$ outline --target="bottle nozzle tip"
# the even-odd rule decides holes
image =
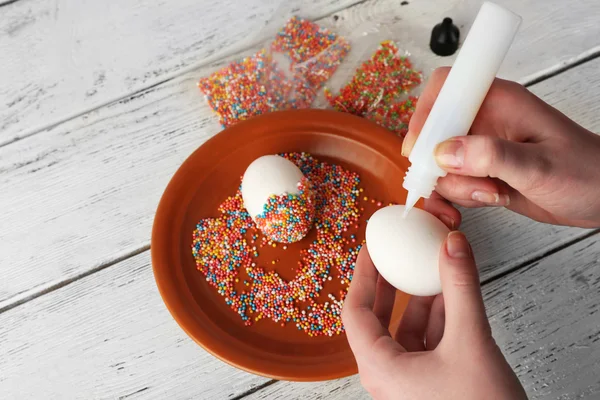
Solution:
[[[407,218],[406,217],[410,211],[418,201],[421,197],[419,195],[410,191],[409,191],[406,202],[405,207],[403,214],[403,218]]]
[[[402,217],[404,219],[406,218],[412,207],[411,208],[405,207]]]

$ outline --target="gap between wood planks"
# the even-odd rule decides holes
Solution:
[[[578,237],[561,245],[551,249],[540,255],[532,258],[514,266],[514,267],[507,270],[499,274],[487,279],[481,280],[481,286],[491,283],[504,277],[522,268],[529,268],[534,266],[543,259],[561,251],[593,236],[600,233],[600,229],[595,229],[580,237]]]
[[[18,1],[20,0],[7,0],[3,2],[0,2],[0,7],[8,6],[9,5]]]
[[[150,249],[150,245],[149,243],[119,256],[96,267],[67,279],[58,282],[36,293],[34,293],[29,296],[19,299],[12,303],[0,308],[0,314],[44,295],[64,287],[78,280],[103,270],[123,261],[140,254]]]
[[[531,86],[558,75],[594,59],[600,57],[600,46],[597,46],[557,65],[538,72],[529,76],[523,80],[527,82],[521,82],[525,87]]]
[[[45,125],[35,127],[15,137],[6,139],[0,139],[0,148],[53,128],[61,124],[106,106],[137,95],[150,89],[175,79],[180,76],[243,52],[252,48],[267,39],[266,37],[260,37],[252,41],[241,41],[238,45],[232,46],[220,53],[214,54],[175,72],[165,75],[157,80],[151,81],[146,85],[134,91],[119,95],[92,106],[65,116]],[[323,19],[347,9],[364,3],[369,0],[358,0],[351,3],[314,18],[316,20]],[[9,3],[0,3],[0,7],[17,1],[19,0],[9,0]]]
[[[233,397],[228,400],[239,400],[250,395],[268,387],[278,382],[278,380],[270,380],[251,389],[247,391]]]

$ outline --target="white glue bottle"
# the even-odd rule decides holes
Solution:
[[[403,186],[408,192],[404,215],[406,216],[420,198],[429,198],[435,187],[438,178],[445,176],[446,172],[437,165],[434,156],[434,149],[440,143],[453,137],[467,135],[469,130],[511,44],[521,22],[521,17],[495,3],[485,2],[480,9],[424,125],[409,157],[411,165],[405,177]]]

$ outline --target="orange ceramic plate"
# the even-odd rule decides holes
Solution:
[[[191,252],[192,233],[199,219],[218,216],[217,206],[236,191],[246,167],[259,156],[287,152],[308,152],[320,160],[337,163],[358,173],[361,179],[361,186],[369,196],[388,202],[404,203],[406,195],[402,182],[408,163],[401,155],[401,140],[392,133],[364,119],[347,114],[321,110],[297,110],[272,113],[243,122],[225,130],[206,142],[187,159],[173,177],[161,199],[154,222],[151,247],[153,270],[160,293],[170,312],[186,333],[209,352],[224,361],[249,372],[277,379],[305,381],[327,380],[356,374],[357,368],[345,336],[325,337],[310,337],[290,323],[283,327],[268,320],[262,320],[249,327],[244,326],[239,316],[227,307],[223,299],[196,268]],[[309,238],[290,246],[285,252],[275,254],[280,261],[275,268],[284,279],[293,279],[300,248],[307,247]],[[405,307],[408,296],[398,293],[391,325],[397,324]],[[366,207],[357,239],[363,240],[365,220],[374,209]],[[342,287],[331,287],[322,289],[334,292]],[[280,249],[269,249],[260,252],[276,252]]]

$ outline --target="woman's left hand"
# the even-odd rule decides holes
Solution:
[[[388,329],[396,290],[379,275],[371,260],[366,247],[359,254],[349,292],[344,304],[342,316],[349,343],[357,361],[361,382],[368,392],[376,399],[459,399],[463,400],[496,399],[527,399],[523,388],[493,339],[481,294],[478,273],[470,246],[462,233],[455,231],[450,233],[443,246],[440,255],[440,272],[443,294],[433,297],[412,297],[395,335],[391,335]]]

